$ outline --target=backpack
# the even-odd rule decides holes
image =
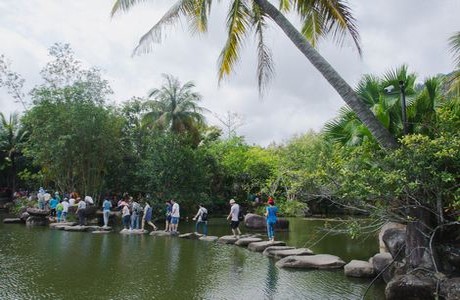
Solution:
[[[207,211],[203,211],[201,215],[201,220],[203,221],[207,221],[208,219],[208,215]]]
[[[142,206],[141,208],[140,204],[136,203],[133,205],[133,211],[137,213],[138,214],[142,212]]]
[[[238,221],[243,221],[244,219],[244,214],[242,209],[240,208],[242,207],[240,207],[238,215]]]

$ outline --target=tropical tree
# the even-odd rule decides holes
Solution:
[[[450,87],[449,91],[455,95],[460,96],[460,31],[452,35],[449,39],[449,44],[451,48],[450,49],[454,59],[454,63],[456,64],[456,70],[452,76],[450,80]]]
[[[143,118],[143,124],[148,127],[169,131],[175,133],[189,133],[194,137],[198,137],[198,127],[204,123],[204,117],[202,113],[207,110],[197,104],[201,99],[201,95],[193,90],[195,86],[193,82],[189,81],[182,85],[180,81],[171,75],[163,75],[166,83],[159,89],[155,88],[150,91],[148,96],[154,99],[144,102],[148,111]]]
[[[251,30],[255,31],[255,36],[257,40],[258,64],[257,72],[260,92],[272,77],[273,71],[271,52],[265,43],[265,31],[267,27],[267,18],[271,18],[304,55],[321,73],[368,128],[382,146],[392,148],[397,147],[396,141],[382,124],[376,119],[367,106],[362,103],[354,91],[326,60],[313,47],[321,37],[331,34],[339,43],[347,33],[351,36],[360,53],[359,37],[353,16],[350,9],[343,0],[288,1],[281,0],[279,10],[267,0],[235,0],[230,3],[227,19],[228,37],[219,58],[219,68],[218,75],[220,80],[225,76],[230,74],[239,58],[242,43]],[[193,30],[199,32],[206,32],[208,25],[208,18],[211,8],[212,0],[179,0],[165,14],[140,40],[139,45],[135,48],[134,53],[144,53],[152,51],[152,44],[162,40],[164,27],[175,24],[183,16],[187,17]],[[146,0],[116,0],[112,10],[112,16],[120,11],[127,11],[136,4]],[[303,20],[302,34],[293,26],[283,14],[294,10]]]
[[[5,161],[1,164],[10,168],[10,179],[9,186],[13,192],[16,190],[17,167],[17,161],[18,157],[21,153],[20,146],[25,141],[27,133],[20,122],[18,114],[14,113],[10,114],[8,120],[3,113],[0,113],[0,150],[4,155]]]

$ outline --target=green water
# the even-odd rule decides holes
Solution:
[[[222,245],[215,243],[180,239],[176,237],[129,236],[113,233],[102,235],[63,231],[37,227],[31,228],[18,224],[0,224],[0,299],[253,299],[360,299],[370,281],[366,279],[351,279],[344,276],[342,270],[327,271],[311,270],[307,271],[278,269],[275,265],[275,261],[264,256],[233,245]],[[353,259],[367,259],[378,251],[377,240],[355,241],[342,236],[327,236],[310,249],[318,253],[326,253],[338,255],[346,261]],[[323,226],[324,220],[291,219],[290,233],[277,233],[277,239],[284,240],[291,246],[304,247],[306,241],[319,239],[322,234],[317,233],[317,229]],[[209,228],[209,235],[228,235],[230,231],[224,220],[212,219]],[[366,299],[383,299],[383,287],[381,283],[368,291]],[[193,231],[193,223],[180,223],[179,230],[183,232]]]

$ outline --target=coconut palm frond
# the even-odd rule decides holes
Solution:
[[[154,44],[161,43],[163,35],[163,32],[166,27],[175,25],[179,21],[180,17],[184,16],[193,15],[195,4],[195,0],[180,0],[174,4],[163,16],[149,31],[142,36],[133,52],[133,55],[138,54],[143,54],[151,52]]]
[[[112,8],[111,13],[111,17],[112,17],[116,14],[122,12],[127,12],[134,6],[140,3],[145,2],[150,0],[116,0]]]
[[[253,24],[255,31],[257,42],[257,53],[258,59],[257,72],[259,95],[263,95],[263,93],[271,80],[274,74],[274,64],[271,52],[265,42],[264,34],[266,27],[265,16],[260,8],[257,4],[253,4]]]
[[[323,16],[318,13],[315,9],[311,9],[306,13],[302,27],[301,32],[311,43],[313,47],[317,48],[317,44],[320,38],[324,36],[324,21]]]
[[[450,53],[451,52],[452,53],[454,60],[455,64],[456,62],[456,67],[460,69],[460,31],[458,32],[457,32],[449,38]]]
[[[239,58],[241,46],[249,27],[250,27],[251,13],[246,1],[242,0],[233,0],[228,14],[227,21],[227,25],[228,31],[226,44],[224,46],[219,57],[218,64],[219,68],[218,73],[218,78],[219,82],[227,75],[229,75]]]
[[[208,17],[210,13],[211,9],[212,0],[195,0],[194,8],[192,14],[187,15],[189,20],[190,28],[191,33],[202,33],[207,32],[208,24]]]
[[[280,0],[279,9],[282,12],[287,12],[291,10],[291,1],[289,0]]]

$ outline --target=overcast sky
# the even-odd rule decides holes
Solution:
[[[162,73],[175,75],[183,82],[193,81],[203,97],[202,106],[221,116],[229,110],[244,117],[244,126],[239,128],[238,133],[245,136],[247,141],[265,146],[273,141],[281,142],[310,129],[319,131],[324,123],[333,118],[344,103],[337,94],[272,22],[266,43],[272,48],[276,74],[263,99],[258,96],[256,76],[256,54],[253,42],[249,40],[242,51],[242,58],[233,75],[219,85],[217,79],[217,60],[225,39],[225,14],[229,1],[215,2],[209,23],[211,27],[207,35],[191,36],[185,25],[179,25],[168,31],[167,39],[150,54],[131,57],[131,53],[141,35],[147,31],[175,1],[158,0],[139,5],[128,13],[121,14],[111,19],[109,15],[114,0],[82,0],[78,1],[50,0],[0,0],[0,53],[12,61],[11,68],[26,79],[26,91],[40,82],[39,71],[48,60],[47,49],[55,42],[70,43],[77,57],[87,66],[97,66],[103,70],[104,77],[108,79],[114,91],[113,101],[119,103],[135,96],[145,96],[150,88],[162,86]],[[341,47],[327,40],[320,44],[319,51],[353,87],[365,73],[381,74],[403,64],[408,64],[409,70],[418,74],[420,81],[429,76],[452,71],[453,63],[449,53],[447,40],[453,33],[460,30],[460,0],[429,1],[425,0],[351,0],[350,4],[357,20],[362,41],[363,57],[359,57],[350,41]],[[0,88],[0,111],[8,113],[22,109]],[[207,117],[210,124],[220,124],[210,113]]]

